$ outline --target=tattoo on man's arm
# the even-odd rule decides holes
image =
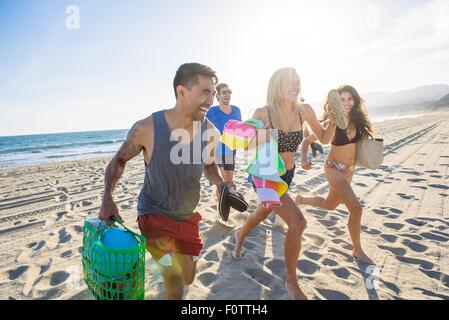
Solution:
[[[119,159],[122,160],[124,159],[126,161],[130,160],[138,155],[139,155],[142,150],[142,146],[141,146],[136,143],[137,134],[138,130],[137,125],[136,123],[130,131],[126,140],[118,152]]]

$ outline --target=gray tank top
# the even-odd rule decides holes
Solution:
[[[202,139],[204,131],[207,130],[207,119],[202,123],[197,123],[197,132],[191,144],[183,146],[176,141],[171,140],[172,134],[164,115],[164,111],[160,111],[152,115],[154,131],[154,143],[152,155],[150,162],[145,167],[145,173],[144,184],[138,198],[137,212],[139,216],[150,214],[166,216],[175,220],[183,221],[190,218],[195,214],[195,210],[200,198],[200,181],[204,164],[202,155],[207,143],[207,139]],[[171,153],[175,154],[175,164],[170,158]]]

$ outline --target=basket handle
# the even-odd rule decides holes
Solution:
[[[141,236],[131,230],[125,226],[123,222],[118,219],[114,216],[113,215],[110,219],[111,221],[112,219],[112,221],[117,223],[127,231],[136,236],[139,238]]]

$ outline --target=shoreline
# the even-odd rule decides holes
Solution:
[[[78,159],[57,160],[51,161],[42,162],[31,164],[0,168],[0,173],[4,173],[5,171],[12,170],[25,170],[30,169],[37,166],[43,166],[59,164],[70,163],[84,161],[101,160],[108,159],[112,159],[115,153],[111,153],[110,155],[97,156],[89,157],[85,157]],[[420,114],[401,115],[393,116],[398,118],[387,119],[383,119],[379,121],[373,122],[373,125],[377,126],[378,125],[382,125],[383,123],[387,123],[391,121],[409,119],[414,119],[420,117],[431,117],[436,116],[439,114],[445,114],[449,117],[449,111],[437,111],[435,112]],[[89,132],[98,132],[96,131],[86,131]],[[108,130],[111,131],[117,131],[115,130]]]

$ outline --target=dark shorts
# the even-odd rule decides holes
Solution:
[[[287,170],[285,175],[281,176],[281,179],[285,182],[286,182],[289,188],[293,180],[295,173],[296,166],[290,170]],[[250,181],[252,185],[254,190],[257,192],[256,190],[257,190],[255,185],[253,181],[251,176],[249,176],[248,180]]]
[[[235,150],[232,154],[228,154],[219,156],[218,155],[216,160],[219,168],[223,168],[226,171],[235,171],[235,157],[236,153]]]
[[[142,235],[146,237],[147,240],[146,245],[148,251],[149,251],[159,259],[164,255],[168,253],[178,253],[198,257],[203,247],[203,242],[200,236],[199,227],[199,223],[203,217],[197,212],[193,217],[185,221],[179,221],[171,219],[165,216],[150,214],[138,217],[138,224]]]

